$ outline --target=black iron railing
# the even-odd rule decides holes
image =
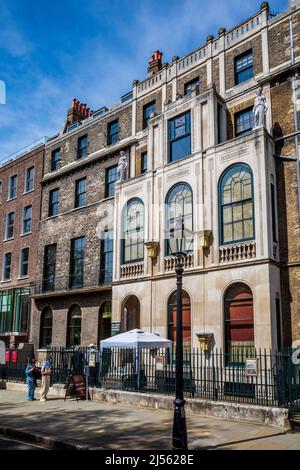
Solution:
[[[81,289],[93,288],[102,287],[106,287],[110,285],[112,280],[110,271],[106,275],[105,271],[101,270],[100,272],[91,274],[88,276],[84,275],[83,277],[79,276],[57,276],[49,278],[45,278],[37,282],[35,286],[35,294],[47,294],[53,292],[69,291]]]
[[[239,350],[238,361],[233,361],[232,350],[230,357],[220,349],[208,354],[198,349],[184,350],[184,392],[186,396],[222,401],[233,401],[265,406],[290,407],[300,399],[300,365],[295,363],[292,349],[286,349],[271,351],[248,348],[243,353]],[[139,350],[122,348],[106,349],[96,352],[96,367],[90,368],[89,385],[109,389],[155,393],[174,395],[175,389],[175,376],[174,351],[163,349],[143,349]],[[70,374],[75,373],[84,374],[85,367],[88,363],[90,353],[88,348],[75,347],[71,348],[48,348],[47,357],[52,362],[52,383],[66,383]],[[3,364],[0,368],[0,377],[12,380],[25,380],[24,371]]]

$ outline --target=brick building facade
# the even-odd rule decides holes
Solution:
[[[32,150],[23,152],[14,159],[14,155],[0,167],[0,221],[0,236],[2,241],[0,245],[1,278],[0,295],[0,339],[5,341],[6,345],[12,347],[28,342],[29,336],[32,289],[36,281],[36,267],[38,263],[38,255],[37,251],[41,198],[41,181],[43,172],[44,150],[44,142]]]

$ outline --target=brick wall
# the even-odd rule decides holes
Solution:
[[[90,163],[86,160],[82,162],[82,166],[75,171],[71,172],[66,175],[62,175],[48,182],[43,184],[41,219],[46,219],[48,216],[49,202],[49,193],[52,189],[59,188],[60,190],[59,196],[60,212],[61,214],[74,210],[75,192],[75,184],[76,180],[86,177],[87,179],[87,205],[94,204],[95,202],[103,200],[105,197],[105,181],[106,169],[110,167],[118,164],[119,154],[118,154],[108,156],[100,161]]]
[[[136,131],[139,132],[144,129],[143,128],[143,106],[153,101],[155,101],[156,107],[156,113],[159,114],[162,112],[162,94],[161,89],[158,91],[150,94],[145,97],[140,99],[137,101],[136,114]]]
[[[7,252],[12,252],[12,260],[11,281],[3,283],[2,288],[20,287],[35,282],[36,276],[38,230],[39,226],[40,214],[41,187],[40,183],[42,178],[44,147],[40,147],[31,152],[0,168],[0,180],[2,183],[2,202],[0,205],[0,241],[0,266],[1,280],[3,269],[3,255]],[[20,250],[29,247],[29,255],[28,278],[22,280],[18,279],[19,275]],[[27,205],[32,205],[32,224],[31,233],[26,235],[22,235],[23,210]],[[6,216],[9,212],[15,212],[14,234],[14,238],[8,241],[3,241],[5,238]],[[26,170],[32,166],[36,167],[35,168],[34,190],[25,194],[25,184]],[[15,174],[18,174],[17,187],[17,197],[8,201],[8,197],[9,177]]]
[[[285,345],[290,346],[292,339],[296,339],[300,337],[300,298],[299,294],[300,268],[299,264],[300,256],[300,230],[298,204],[298,197],[296,171],[296,166],[294,162],[282,161],[276,159],[277,175],[277,179],[279,238],[281,269],[281,290],[283,321],[285,332]],[[285,76],[283,83],[277,82],[273,82],[271,90],[272,114],[273,131],[278,135],[284,135],[293,132],[294,126],[292,99],[291,82]],[[293,139],[284,140],[284,145],[280,144],[276,144],[276,153],[282,155],[295,156],[295,148]]]
[[[123,139],[132,135],[132,109],[130,105],[116,112],[112,113],[100,120],[98,120],[87,128],[84,128],[77,132],[67,135],[67,138],[61,140],[61,142],[54,142],[48,145],[45,152],[45,174],[50,173],[51,163],[51,157],[52,151],[60,147],[61,149],[61,165],[64,166],[76,160],[77,158],[77,154],[78,138],[86,134],[88,135],[88,155],[107,146],[107,124],[117,119],[119,120],[119,138]]]
[[[206,92],[207,88],[207,69],[206,65],[198,68],[185,75],[178,78],[177,83],[177,93],[183,95],[184,95],[184,87],[185,83],[186,83],[198,77],[199,77],[200,83],[200,93]]]
[[[269,52],[270,68],[276,67],[276,66],[290,59],[290,49],[289,26],[289,20],[276,24],[274,28],[269,29]]]
[[[219,93],[220,91],[220,87],[219,70],[219,60],[218,58],[213,60],[213,82],[215,86],[217,92]]]
[[[167,85],[166,100],[167,102],[172,101],[172,83],[171,83]]]
[[[40,324],[41,314],[46,307],[50,307],[53,314],[52,347],[60,347],[66,345],[67,331],[67,322],[69,309],[76,304],[80,306],[82,318],[81,323],[81,346],[89,346],[89,344],[98,344],[98,334],[99,312],[104,301],[111,301],[111,291],[105,292],[91,293],[83,295],[61,296],[49,299],[35,299],[34,306],[32,310],[32,323],[31,338],[36,350],[39,346]]]

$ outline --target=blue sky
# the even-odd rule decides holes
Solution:
[[[0,0],[0,79],[5,81],[7,90],[6,105],[0,105],[0,159],[44,136],[51,136],[60,130],[66,117],[66,111],[75,97],[95,110],[104,105],[108,106],[119,101],[120,96],[131,89],[132,79],[145,79],[148,60],[154,50],[159,49],[164,52],[163,61],[170,62],[173,55],[183,56],[204,43],[208,34],[216,34],[221,25],[228,29],[259,10],[260,0],[180,0],[73,0]],[[288,9],[288,0],[270,0],[271,10],[282,11]]]

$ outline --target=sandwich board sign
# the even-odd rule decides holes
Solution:
[[[4,341],[0,341],[0,364],[6,364],[6,349]]]

